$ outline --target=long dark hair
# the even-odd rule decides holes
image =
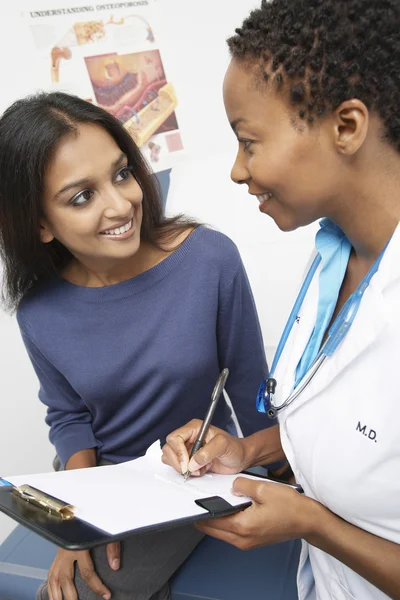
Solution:
[[[169,218],[163,216],[159,185],[148,166],[139,149],[119,121],[106,111],[75,96],[59,92],[36,94],[17,101],[8,108],[0,119],[0,256],[3,262],[3,277],[2,296],[5,306],[12,310],[18,307],[19,302],[30,289],[58,273],[72,258],[70,253],[57,239],[45,244],[40,241],[40,221],[42,217],[42,203],[45,172],[62,138],[76,133],[78,125],[84,123],[98,124],[112,136],[121,150],[125,153],[143,193],[143,217],[140,238],[162,249],[165,242],[175,239],[180,231],[190,226],[195,227],[199,224],[181,215]]]

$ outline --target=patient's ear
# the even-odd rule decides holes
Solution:
[[[42,243],[49,243],[54,240],[54,236],[47,226],[43,221],[40,226],[40,239]]]

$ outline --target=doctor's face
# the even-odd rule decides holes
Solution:
[[[302,121],[285,99],[284,95],[269,88],[263,89],[255,83],[254,70],[233,59],[225,76],[223,92],[226,113],[239,142],[238,152],[231,173],[234,182],[248,185],[248,192],[259,200],[259,210],[272,218],[281,230],[289,231],[311,223],[324,216],[328,216],[338,199],[340,180],[337,154],[334,150],[327,123],[329,117],[310,126]]]

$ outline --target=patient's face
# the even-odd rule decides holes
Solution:
[[[49,242],[55,237],[82,263],[99,267],[134,255],[139,248],[142,217],[142,190],[133,175],[127,158],[107,131],[99,126],[91,124],[79,125],[77,135],[65,137],[58,146],[55,156],[45,175],[43,206],[44,217],[42,221],[41,236],[43,242]]]

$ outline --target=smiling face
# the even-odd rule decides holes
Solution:
[[[41,230],[41,240],[46,243],[55,238],[65,246],[82,264],[97,267],[112,265],[116,261],[133,256],[140,246],[140,232],[142,220],[142,205],[143,193],[132,172],[132,166],[128,164],[127,158],[107,131],[100,126],[89,124],[82,124],[77,127],[77,134],[66,137],[61,141],[45,174],[44,183],[43,211],[44,215]]]
[[[249,193],[257,197],[260,202],[259,209],[274,219],[280,230],[289,231],[308,224],[333,212],[341,194],[341,189],[345,182],[341,174],[343,165],[335,144],[335,129],[329,116],[310,127],[299,119],[294,121],[295,112],[285,100],[284,94],[270,89],[261,89],[255,85],[254,70],[233,58],[227,71],[224,82],[224,102],[228,118],[239,142],[239,147],[231,176],[236,183],[247,184]]]

